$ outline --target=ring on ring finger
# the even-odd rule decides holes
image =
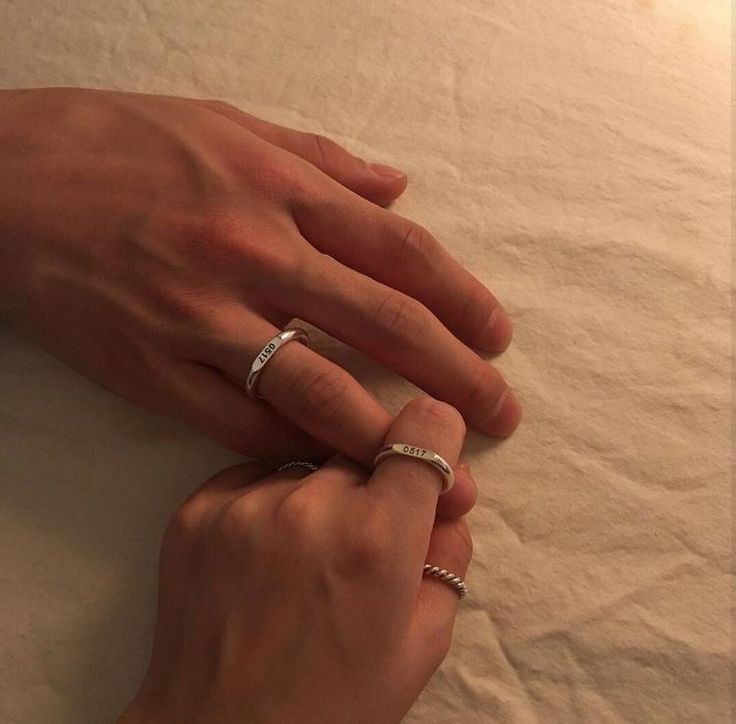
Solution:
[[[301,328],[295,327],[281,332],[276,335],[259,351],[251,365],[249,373],[246,380],[246,394],[252,399],[263,399],[263,396],[258,393],[257,386],[258,377],[267,363],[271,360],[277,351],[286,344],[292,341],[299,341],[309,346],[309,337],[306,331]]]

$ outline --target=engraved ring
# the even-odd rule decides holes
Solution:
[[[382,461],[391,456],[396,455],[402,455],[418,459],[430,465],[439,471],[442,476],[442,487],[439,495],[444,494],[450,490],[454,483],[454,473],[452,468],[445,459],[433,451],[405,443],[395,443],[386,445],[381,448],[374,460],[374,466],[378,466]]]
[[[263,396],[258,393],[257,388],[257,380],[263,368],[274,355],[278,349],[289,342],[294,341],[300,341],[309,346],[309,338],[307,332],[301,328],[292,328],[283,331],[272,338],[257,354],[251,366],[246,381],[246,392],[248,396],[253,399],[263,399]]]

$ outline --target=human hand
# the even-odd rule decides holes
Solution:
[[[71,89],[0,91],[0,311],[65,362],[113,391],[144,407],[183,419],[238,452],[279,461],[313,454],[318,442],[368,464],[392,421],[387,411],[344,370],[300,344],[285,345],[264,370],[258,385],[267,402],[247,399],[242,387],[255,354],[285,323],[298,316],[380,361],[436,396],[455,405],[469,422],[488,434],[508,435],[518,422],[519,407],[500,375],[466,345],[497,351],[509,343],[512,325],[492,295],[454,260],[423,228],[380,207],[404,191],[405,176],[383,176],[327,139],[268,124],[224,104],[166,97]]]
[[[247,464],[225,470],[206,483],[174,514],[163,541],[160,565],[159,606],[152,657],[144,682],[119,724],[253,723],[294,724],[353,722],[371,724],[399,722],[448,651],[459,595],[445,583],[421,576],[425,560],[464,577],[473,549],[464,519],[434,519],[440,480],[436,470],[416,460],[398,456],[383,461],[370,478],[361,468],[339,455],[314,474],[293,471],[271,474],[260,464]],[[427,397],[408,404],[393,423],[386,441],[409,443],[434,450],[455,464],[465,435],[462,419],[452,407]]]

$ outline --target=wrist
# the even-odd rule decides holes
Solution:
[[[27,115],[24,110],[32,91],[24,90],[1,90],[0,95],[0,317],[13,317],[12,311],[21,304],[22,268],[25,264],[23,251],[29,244],[29,237],[23,228],[23,214],[31,194],[24,183],[30,174],[27,166],[29,141],[24,131],[29,125]]]

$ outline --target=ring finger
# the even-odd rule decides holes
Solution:
[[[259,395],[281,415],[315,438],[333,447],[366,465],[370,464],[391,424],[392,416],[348,372],[300,343],[296,342],[283,345],[267,362],[258,376],[257,389]],[[245,387],[251,364],[264,345],[280,331],[267,321],[254,315],[239,310],[230,315],[221,315],[220,319],[228,319],[229,328],[220,330],[218,336],[222,341],[210,347],[209,360],[235,382]]]

